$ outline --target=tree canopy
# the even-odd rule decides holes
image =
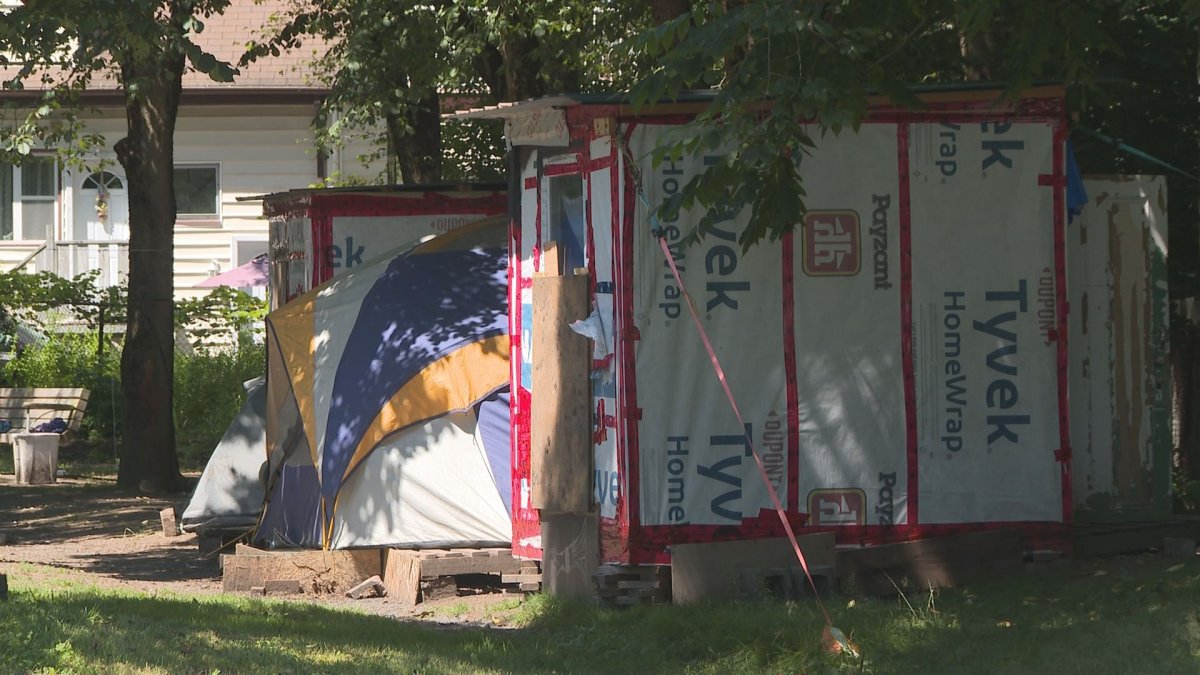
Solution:
[[[631,44],[650,57],[651,69],[631,90],[635,104],[671,99],[686,89],[717,88],[712,105],[656,151],[656,159],[698,151],[721,151],[722,160],[694,179],[662,208],[665,216],[696,202],[709,208],[713,216],[700,222],[698,237],[721,215],[750,208],[750,222],[740,239],[743,246],[780,237],[793,227],[804,208],[804,190],[797,167],[816,135],[855,128],[867,113],[870,95],[882,95],[910,108],[922,107],[910,85],[985,79],[999,81],[1006,95],[1014,95],[1039,80],[1089,84],[1094,77],[1093,58],[1114,47],[1090,3],[978,0],[904,0],[886,3],[835,1],[782,0],[695,4],[692,10],[639,36]]]
[[[5,70],[4,88],[26,112],[0,135],[2,158],[19,164],[36,144],[70,155],[86,147],[78,116],[85,91],[109,89],[120,92],[127,122],[127,135],[112,146],[126,173],[129,202],[130,251],[126,332],[121,362],[124,433],[118,480],[122,486],[152,491],[181,489],[182,485],[176,453],[172,406],[174,333],[172,289],[175,206],[173,179],[173,138],[184,71],[189,66],[218,80],[229,80],[236,71],[201,48],[195,38],[203,29],[205,19],[227,8],[230,0],[35,0],[0,14],[0,64]],[[33,92],[24,100],[13,92]]]
[[[619,90],[633,82],[638,55],[615,46],[625,37],[649,26],[653,3],[642,1],[611,3],[583,3],[559,0],[519,3],[498,3],[493,0],[444,0],[432,3],[409,0],[314,0],[296,3],[271,36],[251,44],[243,63],[296,46],[308,35],[317,35],[329,46],[327,54],[315,61],[317,76],[331,88],[316,121],[320,141],[335,145],[353,131],[375,136],[380,129],[392,163],[388,182],[433,182],[449,176],[499,174],[501,150],[500,133],[455,124],[443,130],[440,117],[444,105],[520,100],[563,91]],[[447,167],[446,158],[457,160]]]

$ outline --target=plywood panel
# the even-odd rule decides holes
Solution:
[[[591,510],[592,478],[590,435],[589,341],[569,328],[571,322],[585,318],[588,313],[587,292],[589,279],[583,275],[538,277],[533,280],[533,388],[531,419],[532,504],[536,508],[553,513],[585,514]]]
[[[673,602],[678,603],[733,599],[739,596],[739,574],[743,571],[796,567],[800,564],[787,538],[773,538],[756,540],[674,545],[671,550],[671,579]],[[810,568],[833,568],[835,563],[834,534],[828,532],[797,536],[797,540]]]
[[[1020,534],[1015,530],[994,530],[856,549],[847,549],[839,552],[837,562],[839,580],[845,592],[868,595],[890,595],[906,588],[924,590],[931,588],[951,587],[978,580],[1019,573],[1025,568]]]

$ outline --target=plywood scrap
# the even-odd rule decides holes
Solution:
[[[672,547],[672,590],[674,603],[686,603],[707,600],[729,600],[762,593],[777,588],[782,595],[792,588],[792,595],[807,593],[807,578],[802,578],[803,584],[796,582],[789,569],[799,569],[799,561],[788,539],[776,538],[676,545]],[[797,540],[811,570],[824,571],[830,576],[835,568],[835,538],[832,532],[797,536]]]
[[[174,507],[168,507],[160,510],[160,519],[163,535],[166,537],[174,537],[179,535],[179,531]]]

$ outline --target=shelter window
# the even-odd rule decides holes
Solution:
[[[190,220],[219,219],[220,194],[219,171],[218,165],[179,165],[174,167],[174,186],[176,198],[177,218]]]
[[[586,266],[586,208],[581,174],[567,174],[549,177],[549,197],[548,204],[551,228],[551,238],[557,243],[559,259],[559,268],[562,274],[572,274],[574,269]]]

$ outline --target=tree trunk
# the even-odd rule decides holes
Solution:
[[[690,4],[690,0],[652,0],[651,7],[652,20],[653,25],[657,26],[667,21],[678,17],[691,9]]]
[[[176,211],[173,183],[173,139],[185,60],[181,53],[164,53],[143,58],[129,57],[121,70],[127,92],[131,83],[137,83],[136,94],[126,94],[128,135],[113,146],[126,172],[130,221],[127,330],[121,361],[123,441],[118,478],[119,486],[151,492],[174,492],[184,488],[177,457],[173,412],[174,309],[173,294],[173,233]]]
[[[440,98],[436,92],[423,97],[418,103],[409,105],[403,120],[396,114],[389,114],[386,119],[390,150],[389,155],[394,164],[389,167],[389,182],[396,182],[394,173],[398,168],[399,176],[406,183],[435,183],[442,180],[442,152],[440,128]]]

